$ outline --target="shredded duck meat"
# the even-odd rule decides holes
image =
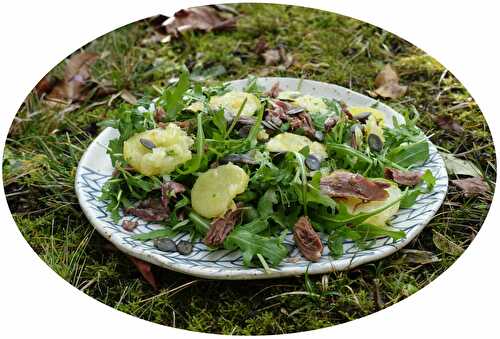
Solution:
[[[268,92],[264,93],[267,95],[272,98],[276,98],[279,94],[281,91],[281,89],[279,85],[279,82],[275,82]]]
[[[421,182],[422,173],[417,171],[408,171],[400,170],[393,168],[384,168],[384,177],[388,179],[392,180],[401,185],[406,186],[414,186]]]
[[[309,260],[314,261],[318,261],[321,257],[323,249],[323,245],[319,236],[315,231],[312,226],[308,217],[306,216],[301,216],[294,226],[293,233],[294,240],[296,244],[303,256]]]
[[[184,185],[171,181],[161,184],[161,198],[155,198],[152,197],[138,202],[135,206],[125,209],[125,213],[139,217],[146,221],[165,221],[170,215],[170,210],[168,206],[171,199],[176,197],[176,195],[185,191],[186,189]]]
[[[146,221],[161,221],[165,220],[169,217],[170,213],[169,209],[164,207],[160,199],[156,198],[149,198],[139,202],[136,206],[125,209],[125,213],[139,217]]]
[[[168,210],[168,204],[170,200],[170,198],[175,197],[176,197],[177,194],[182,193],[186,191],[186,187],[183,185],[179,183],[172,181],[167,181],[161,185],[161,200],[163,207],[167,208]]]
[[[212,221],[210,228],[207,233],[203,241],[207,246],[214,247],[221,246],[228,234],[232,231],[242,212],[241,208],[237,208],[226,212],[224,216],[216,219]]]
[[[320,179],[320,188],[321,192],[331,197],[336,197],[343,198],[352,197],[359,198],[366,201],[378,201],[385,200],[389,194],[385,189],[389,185],[386,183],[369,180],[361,175],[345,171],[338,170],[333,172],[327,176]]]

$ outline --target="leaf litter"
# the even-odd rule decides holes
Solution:
[[[386,64],[382,70],[378,74],[375,79],[374,84],[376,88],[373,92],[368,92],[373,96],[379,96],[385,98],[396,99],[405,95],[408,87],[399,83],[399,76],[390,64]]]
[[[64,72],[64,79],[56,81],[55,85],[47,96],[46,100],[56,105],[59,104],[69,105],[73,102],[82,101],[86,99],[89,92],[89,81],[91,77],[91,67],[99,58],[99,54],[88,52],[82,52],[73,55],[68,60]]]

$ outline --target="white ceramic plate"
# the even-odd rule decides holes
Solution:
[[[256,267],[245,267],[242,262],[242,257],[238,250],[221,250],[211,251],[201,242],[195,243],[193,251],[189,256],[159,251],[154,247],[152,241],[144,242],[133,240],[130,236],[161,228],[161,226],[142,221],[135,217],[125,216],[126,219],[137,220],[140,225],[132,232],[125,231],[122,227],[122,219],[116,224],[106,210],[106,203],[98,199],[103,185],[109,178],[113,170],[110,159],[104,147],[109,141],[117,136],[117,131],[107,127],[89,146],[79,163],[76,176],[75,188],[82,209],[93,226],[119,249],[127,254],[165,268],[195,276],[213,279],[261,279],[304,274],[309,264],[308,274],[316,274],[339,270],[346,270],[390,255],[403,247],[418,235],[434,215],[442,203],[448,189],[448,178],[444,163],[434,145],[430,144],[430,155],[428,160],[420,169],[430,169],[438,181],[431,193],[421,195],[411,209],[401,209],[392,221],[392,226],[406,232],[406,238],[394,242],[391,238],[383,237],[376,239],[371,248],[362,250],[356,247],[352,241],[344,241],[344,255],[336,260],[332,258],[326,245],[326,236],[322,236],[325,248],[320,261],[312,263],[304,259],[294,245],[291,233],[286,237],[285,242],[290,249],[289,257],[277,267],[268,272]],[[350,106],[369,106],[374,104],[376,100],[339,86],[314,81],[289,78],[260,78],[258,83],[268,89],[278,80],[283,90],[298,90],[302,93],[320,97],[332,98],[346,102]],[[386,121],[392,122],[392,116],[404,122],[401,115],[384,104],[380,104],[376,107],[386,114]],[[238,80],[230,83],[233,88],[240,89],[246,85],[247,80]],[[189,239],[188,235],[180,234],[174,240]]]

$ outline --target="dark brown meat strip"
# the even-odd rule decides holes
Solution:
[[[165,220],[169,217],[170,213],[169,209],[164,207],[160,199],[154,198],[148,198],[138,203],[137,206],[125,209],[125,213],[136,216],[146,221],[161,221]]]
[[[388,179],[392,180],[401,185],[408,186],[412,186],[416,185],[421,182],[422,173],[417,171],[408,171],[400,170],[393,168],[384,168],[384,177]]]
[[[321,192],[331,197],[341,197],[339,198],[353,197],[362,199],[366,201],[372,201],[374,200],[378,201],[385,200],[388,196],[388,192],[383,188],[387,188],[387,185],[383,183],[369,180],[361,175],[345,171],[336,171],[325,177],[321,178],[320,183],[320,188]]]
[[[301,216],[294,226],[293,232],[294,240],[296,244],[303,256],[309,260],[314,261],[318,261],[321,257],[323,249],[323,245],[319,236],[315,231],[312,226],[307,216]]]
[[[222,245],[224,241],[227,236],[233,229],[241,214],[242,209],[238,208],[237,209],[229,211],[222,217],[215,219],[211,224],[210,228],[207,233],[203,241],[206,245],[212,247],[216,247]]]

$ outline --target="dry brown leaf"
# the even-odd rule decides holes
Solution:
[[[270,49],[261,54],[264,59],[264,62],[266,66],[269,66],[276,65],[281,61],[281,57],[279,52],[278,49]]]
[[[126,90],[122,90],[120,93],[120,97],[126,102],[133,105],[137,104],[137,100],[138,101],[136,97],[128,91]]]
[[[395,70],[394,70],[390,64],[386,64],[384,67],[377,75],[374,82],[375,87],[380,87],[391,82],[395,82],[398,83],[399,81],[399,77]]]
[[[223,30],[232,29],[236,27],[236,17],[225,18],[218,10],[210,6],[201,6],[187,9],[183,9],[175,13],[173,17],[167,19],[163,24],[167,34],[173,37],[178,37],[182,32],[191,31],[201,31],[205,32]]]
[[[458,256],[462,254],[465,250],[460,246],[456,244],[445,236],[438,232],[434,230],[433,231],[433,242],[437,248],[441,250],[443,252],[454,256]]]
[[[403,96],[407,90],[407,86],[399,84],[399,77],[397,73],[390,64],[386,64],[376,77],[374,83],[376,89],[372,92],[370,92],[382,97],[394,99]]]
[[[464,132],[464,128],[450,116],[439,116],[435,118],[434,119],[434,120],[438,126],[442,129],[449,130],[455,132],[459,134]]]
[[[81,101],[85,99],[87,92],[87,81],[91,78],[90,70],[90,66],[98,60],[99,54],[87,52],[82,52],[72,56],[67,62],[64,74],[64,79],[58,82],[47,97],[47,100],[62,103],[70,103],[76,101]]]
[[[134,257],[130,256],[129,255],[130,260],[131,260],[142,275],[147,282],[156,290],[157,288],[157,283],[154,274],[151,269],[151,264],[149,263]]]
[[[277,66],[277,70],[285,70],[292,66],[295,60],[292,53],[287,53],[283,45],[280,45],[276,48],[267,49],[268,45],[264,38],[260,38],[255,49],[256,53],[261,55],[263,58],[266,66]]]
[[[468,197],[483,194],[490,191],[490,188],[486,182],[482,178],[478,177],[474,177],[470,178],[452,180],[451,183],[458,187],[463,191],[465,196]]]
[[[427,251],[411,249],[404,249],[400,251],[403,255],[403,261],[412,264],[417,264],[422,265],[432,263],[439,262],[440,260],[434,253]]]
[[[39,96],[44,95],[42,94],[48,93],[53,89],[57,82],[57,80],[54,76],[47,74],[49,75],[44,76],[37,84],[35,87],[35,93]]]

